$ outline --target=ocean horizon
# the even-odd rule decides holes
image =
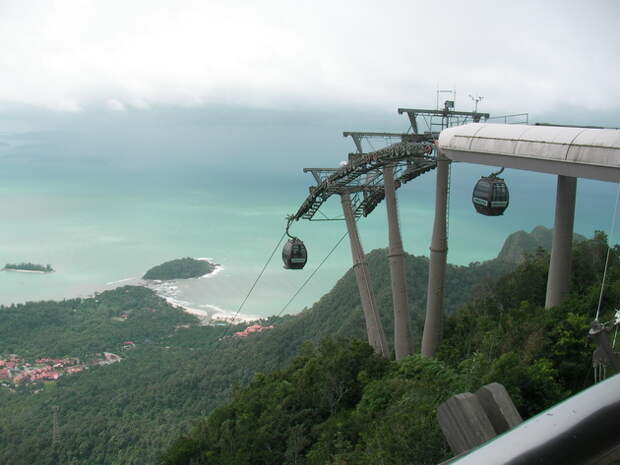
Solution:
[[[206,120],[188,122],[138,118],[137,122],[122,114],[123,121],[100,121],[76,127],[68,125],[41,132],[30,131],[4,138],[12,142],[0,148],[0,207],[4,224],[0,231],[0,264],[27,261],[52,265],[57,271],[51,274],[0,273],[0,304],[79,297],[137,281],[151,267],[179,257],[210,257],[222,266],[221,272],[210,278],[175,283],[176,289],[157,291],[188,307],[234,314],[284,232],[286,216],[298,210],[314,180],[301,169],[307,166],[337,166],[353,149],[352,142],[341,137],[341,130],[351,124],[341,120],[314,122],[312,142],[300,148],[295,142],[309,133],[307,121],[260,120],[255,114],[243,128],[244,140],[234,139],[239,127]],[[471,192],[476,179],[493,171],[487,166],[452,164],[448,262],[459,265],[495,258],[508,234],[540,225],[553,228],[556,177],[550,175],[514,170],[503,172],[511,193],[511,204],[503,217],[486,217],[476,214],[471,204]],[[343,221],[311,222],[301,220],[292,225],[291,231],[305,242],[310,256],[305,270],[283,270],[279,249],[240,314],[262,317],[280,313],[289,300],[347,229]],[[434,170],[398,189],[399,215],[405,249],[410,254],[428,256],[434,213]],[[589,237],[598,229],[609,234],[617,185],[579,179],[574,231]],[[318,301],[351,266],[349,243],[345,240],[284,312],[296,313]],[[359,220],[358,226],[365,251],[387,247],[386,213],[382,204],[370,216]],[[328,217],[341,217],[339,201],[332,199],[323,211]],[[288,131],[284,137],[280,131],[285,123]]]

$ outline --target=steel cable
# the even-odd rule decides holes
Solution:
[[[236,311],[231,320],[222,337],[226,337],[228,332],[233,325],[236,318],[242,309],[255,288],[258,282],[261,278],[276,252],[279,248],[281,244],[287,233],[286,231],[281,237],[271,253],[257,277],[243,300]]]
[[[606,277],[611,249],[610,241],[613,236],[615,228],[618,205],[620,197],[620,183],[618,183],[617,193],[616,197],[616,201],[612,217],[612,222],[610,230],[610,235],[608,238],[608,245],[605,263],[598,303],[596,312],[595,321],[598,321],[599,317],[600,311],[604,290],[605,281]]]
[[[298,295],[319,270],[326,261],[348,235],[348,232],[345,232],[341,238],[337,242],[319,264],[291,297],[288,301],[276,316],[280,316]]]

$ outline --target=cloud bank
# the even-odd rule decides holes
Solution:
[[[606,111],[619,107],[620,47],[615,28],[620,8],[615,1],[548,1],[544,2],[450,1],[437,2],[405,1],[207,1],[96,1],[92,0],[32,1],[0,1],[0,105],[23,104],[75,112],[94,104],[115,112],[158,105],[200,106],[212,103],[275,107],[303,104],[367,105],[393,108],[401,104],[434,105],[436,87],[456,89],[460,107],[473,106],[466,94],[484,94],[482,109],[491,111],[509,108],[519,111],[535,111],[561,104]]]

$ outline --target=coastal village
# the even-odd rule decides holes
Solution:
[[[15,354],[10,354],[0,358],[0,387],[12,388],[18,385],[23,385],[31,383],[56,381],[62,376],[69,375],[81,372],[93,366],[102,366],[120,362],[124,358],[112,352],[96,353],[90,361],[86,362],[74,357],[58,358],[43,357],[33,360],[28,360]],[[260,333],[274,328],[273,325],[264,326],[259,324],[253,324],[240,331],[233,333],[232,337],[244,338],[256,333]],[[121,344],[121,350],[126,351],[135,348],[136,344],[132,341],[126,341]],[[179,325],[176,329],[187,328],[191,325]]]
[[[259,324],[256,324],[249,326],[244,330],[236,332],[232,335],[235,337],[246,337],[254,333],[259,333],[268,330],[272,329],[275,327],[273,325],[265,326],[263,326]]]
[[[29,361],[20,357],[16,354],[10,354],[6,357],[0,359],[0,386],[10,388],[16,385],[20,385],[37,382],[56,381],[62,376],[81,372],[93,366],[99,366],[108,365],[122,361],[122,357],[116,354],[109,352],[96,353],[92,359],[88,362],[83,362],[78,358],[71,357],[63,358],[52,358],[44,357]],[[128,350],[136,346],[132,341],[125,341],[122,346],[123,350]]]

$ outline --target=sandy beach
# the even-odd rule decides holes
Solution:
[[[236,314],[236,312],[224,309],[212,304],[205,303],[198,306],[202,308],[196,308],[196,303],[192,304],[179,298],[180,291],[179,284],[184,281],[191,281],[214,278],[224,270],[223,265],[216,263],[213,258],[202,257],[195,260],[206,261],[214,267],[211,272],[201,276],[184,280],[156,281],[146,281],[138,278],[137,284],[147,287],[153,290],[170,304],[180,308],[187,313],[196,316],[200,321],[202,325],[212,324],[215,322],[223,322],[236,324],[246,322],[255,321],[260,318],[256,316],[243,314]],[[122,283],[136,278],[127,278],[113,283]]]

